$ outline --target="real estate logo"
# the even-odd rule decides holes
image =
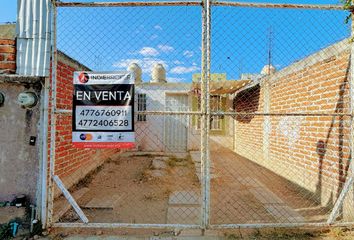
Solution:
[[[87,83],[89,80],[89,75],[85,72],[81,72],[78,77],[79,81],[82,83]]]

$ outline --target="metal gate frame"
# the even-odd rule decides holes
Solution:
[[[45,164],[49,158],[49,170],[48,189],[42,193],[42,219],[43,227],[51,227],[98,228],[153,228],[164,229],[168,228],[177,229],[219,229],[242,228],[283,227],[315,227],[338,226],[347,226],[354,223],[335,223],[335,220],[343,203],[344,199],[354,182],[354,177],[353,156],[351,156],[348,176],[344,186],[327,221],[322,223],[298,223],[242,224],[228,224],[210,225],[210,170],[209,133],[210,118],[214,116],[234,116],[248,114],[237,112],[211,112],[209,104],[211,57],[211,14],[212,6],[246,7],[253,8],[303,9],[336,10],[344,10],[343,6],[333,5],[285,4],[249,3],[204,0],[198,1],[119,2],[96,2],[92,3],[74,2],[63,2],[52,0],[52,31],[53,35],[52,44],[52,73],[51,85],[48,78],[46,84],[45,99],[51,99],[45,103],[48,110],[50,108],[50,154],[44,160]],[[56,103],[57,83],[57,7],[152,7],[156,6],[200,6],[202,11],[202,50],[201,105],[201,111],[187,111],[181,112],[165,111],[149,111],[139,112],[139,114],[152,115],[176,115],[201,116],[201,188],[202,194],[201,219],[200,224],[193,225],[183,224],[140,224],[118,223],[89,223],[87,218],[54,171],[55,161],[56,118],[58,114],[70,114],[72,110],[57,109]],[[54,186],[56,184],[84,223],[53,223]],[[351,43],[350,76],[350,114],[317,114],[295,113],[282,114],[270,113],[263,113],[260,115],[269,116],[289,115],[292,116],[317,116],[321,115],[330,116],[350,116],[350,151],[354,153],[354,131],[353,127],[354,105],[354,43]],[[47,170],[44,163],[43,172],[43,182],[46,182]],[[354,25],[352,20],[351,31],[351,37],[354,38]],[[46,149],[47,142],[43,140],[43,147]],[[48,117],[45,121],[44,126],[48,126]]]

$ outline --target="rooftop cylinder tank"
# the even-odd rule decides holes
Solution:
[[[130,71],[134,72],[135,78],[135,83],[141,83],[142,81],[142,70],[140,66],[136,63],[132,63],[128,66],[127,70]]]
[[[166,71],[162,64],[155,64],[153,67],[151,75],[151,83],[166,83]]]

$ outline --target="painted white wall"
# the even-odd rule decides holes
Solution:
[[[166,95],[171,94],[187,94],[190,108],[187,110],[192,111],[192,100],[189,94],[191,88],[191,84],[185,83],[143,83],[139,84],[136,84],[135,91],[135,111],[137,111],[137,94],[146,94],[147,107],[146,111],[165,111],[165,107]],[[135,121],[136,143],[139,151],[164,152],[165,150],[164,137],[164,125],[165,123],[163,115],[147,115],[146,122]],[[195,131],[192,126],[192,117],[186,115],[188,127],[187,146],[188,150],[199,150],[200,142],[200,132]]]

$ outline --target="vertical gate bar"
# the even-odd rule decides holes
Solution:
[[[206,35],[205,37],[206,29],[206,23],[205,18],[206,14],[205,7],[206,6],[205,1],[207,0],[203,0],[202,9],[202,59],[201,84],[200,82],[201,87],[201,91],[200,98],[198,101],[200,100],[201,109],[200,110],[202,113],[200,121],[201,121],[201,167],[200,171],[201,177],[201,190],[202,200],[201,207],[202,205],[201,212],[201,225],[202,229],[205,229],[207,225],[205,222],[205,211],[206,207],[205,202],[205,197],[206,193],[205,188],[205,170],[204,172],[205,166],[205,140],[206,136],[205,127],[205,71],[206,67],[205,65],[206,61],[205,57],[206,55],[205,51],[206,47],[205,40],[206,42]]]
[[[56,0],[52,0],[53,14],[53,22],[52,29],[53,33],[52,52],[51,81],[52,79],[51,86],[51,116],[50,139],[50,163],[48,189],[48,210],[47,217],[48,219],[47,224],[52,226],[53,222],[54,188],[54,184],[53,180],[55,163],[55,151],[56,131],[55,133],[56,125],[56,91],[57,85],[56,81],[57,75],[57,42],[56,44],[57,36],[57,13]]]
[[[48,171],[48,134],[49,120],[48,116],[49,112],[49,100],[50,78],[46,76],[44,86],[44,94],[42,114],[43,118],[41,131],[42,141],[41,165],[41,201],[41,216],[42,228],[45,229],[47,224],[47,204],[48,200],[47,183],[48,177],[47,179]]]
[[[44,81],[43,98],[41,113],[42,117],[41,126],[41,160],[40,171],[41,181],[41,189],[40,212],[40,219],[42,224],[42,228],[45,229],[47,224],[47,212],[48,194],[47,190],[48,176],[48,138],[49,116],[49,104],[50,82],[50,77],[46,76]],[[51,23],[52,25],[52,10],[51,1],[46,0],[44,4],[47,4],[48,9],[48,13],[44,21],[47,21],[46,30],[47,34],[49,31],[50,35],[48,36],[52,36]]]
[[[201,89],[201,110],[202,114],[201,121],[201,174],[202,196],[202,211],[201,224],[203,229],[207,228],[209,224],[210,208],[210,179],[209,138],[210,121],[209,96],[210,67],[210,6],[210,0],[204,0],[202,6],[202,66]]]
[[[350,156],[351,156],[349,160],[350,162],[348,172],[348,176],[354,177],[353,159],[354,147],[354,125],[353,127],[354,119],[353,120],[354,112],[354,19],[353,10],[350,10],[351,17],[351,21],[350,46],[350,69],[349,90],[350,104],[349,102],[350,112],[350,134],[349,138]],[[351,0],[351,4],[353,7],[354,0]]]
[[[351,114],[350,118],[349,135],[349,139],[350,155],[348,172],[346,181],[341,192],[336,201],[327,221],[327,224],[333,224],[337,217],[339,212],[342,207],[346,196],[354,182],[353,156],[354,152],[354,131],[353,127],[354,101],[354,41],[353,43],[354,35],[354,17],[351,11],[351,18],[350,51],[350,67],[349,65],[350,70],[349,87],[349,102],[350,114]],[[353,5],[354,0],[351,4]]]
[[[205,214],[205,222],[208,229],[210,222],[210,196],[211,192],[210,191],[210,148],[209,144],[210,122],[210,91],[209,87],[210,79],[211,55],[211,0],[206,0],[206,83],[206,87],[205,91],[206,97],[206,143],[205,141],[206,147],[206,154],[205,158],[206,162],[205,171],[205,177],[206,175],[205,182],[206,194],[205,199],[206,203]]]

